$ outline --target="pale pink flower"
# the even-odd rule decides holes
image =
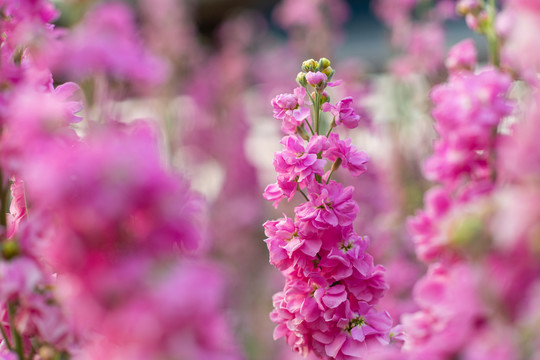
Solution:
[[[306,93],[304,88],[298,88],[294,90],[294,94],[282,94],[277,96],[272,100],[272,104],[275,118],[282,121],[282,130],[288,134],[294,134],[297,127],[302,125],[303,121],[309,117],[310,111],[308,107],[303,106]]]
[[[314,72],[309,71],[306,75],[306,79],[309,84],[315,87],[319,85],[323,82],[328,80],[328,79],[327,75],[319,71],[315,72]]]

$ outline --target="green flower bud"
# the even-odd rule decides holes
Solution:
[[[318,64],[320,69],[323,70],[330,66],[331,63],[329,59],[325,58],[321,58],[320,60],[319,58],[319,62]]]
[[[330,98],[327,92],[325,91],[324,90],[321,94],[321,106],[325,103],[330,101]]]
[[[322,69],[322,73],[326,74],[328,78],[328,81],[330,81],[335,72],[335,70],[330,66],[329,66],[323,70]]]
[[[7,260],[9,260],[19,255],[20,251],[20,247],[17,241],[13,240],[5,240],[2,244],[2,257]]]
[[[296,82],[301,86],[307,86],[306,74],[303,72],[299,72],[296,78]]]
[[[314,59],[310,59],[305,61],[302,63],[302,71],[307,72],[312,71],[314,72],[319,71],[319,67],[318,62],[317,63]]]

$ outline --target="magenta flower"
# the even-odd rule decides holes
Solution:
[[[351,139],[341,140],[336,133],[331,133],[328,138],[329,146],[323,153],[323,156],[332,161],[336,161],[337,159],[341,159],[341,165],[350,171],[354,176],[358,176],[364,173],[367,169],[366,165],[369,160],[369,158],[365,152],[357,150],[355,146],[351,145]]]
[[[447,58],[445,62],[446,67],[450,72],[454,73],[460,70],[471,71],[475,68],[477,61],[477,54],[475,45],[474,40],[470,39],[466,39],[454,45],[450,50]]]
[[[287,136],[280,141],[284,146],[284,150],[275,154],[274,161],[274,166],[279,178],[288,181],[297,181],[301,187],[305,187],[310,181],[313,181],[315,175],[324,175],[324,170],[325,160],[318,158],[318,153],[322,152],[327,146],[327,139],[323,136],[313,136],[305,147],[302,139],[296,136]]]
[[[352,129],[358,126],[360,120],[360,116],[356,114],[352,106],[353,101],[352,97],[346,97],[338,102],[335,106],[328,103],[323,104],[322,110],[326,112],[330,112],[334,117],[337,125],[343,124],[346,128]]]
[[[350,186],[345,188],[339,183],[332,181],[327,185],[320,185],[318,193],[311,193],[312,200],[296,208],[295,211],[299,221],[309,228],[322,229],[334,226],[345,226],[350,225],[356,216],[358,210],[358,206],[352,198],[354,189]]]
[[[508,75],[499,72],[493,69],[488,69],[476,74],[465,73],[459,76],[452,77],[448,83],[434,87],[431,93],[431,97],[435,105],[432,114],[436,121],[435,127],[440,136],[435,145],[434,154],[425,162],[425,171],[428,178],[447,184],[452,184],[461,179],[463,174],[475,179],[484,179],[490,176],[487,166],[493,146],[492,131],[501,122],[503,118],[511,113],[513,108],[512,104],[506,97],[511,85],[511,80]]]
[[[284,150],[275,154],[274,167],[277,173],[277,183],[268,185],[263,196],[275,205],[284,198],[289,198],[297,192],[302,194],[307,201],[296,207],[294,219],[288,217],[264,223],[271,263],[280,270],[286,278],[285,289],[273,296],[274,309],[269,317],[276,324],[274,339],[283,337],[291,348],[305,357],[314,356],[318,358],[341,360],[350,360],[366,355],[369,349],[388,342],[392,322],[388,314],[376,311],[374,307],[388,288],[383,276],[384,268],[373,264],[373,259],[366,251],[369,244],[369,237],[356,235],[352,225],[359,210],[358,204],[352,198],[354,187],[347,187],[329,178],[341,164],[355,175],[365,172],[368,156],[351,145],[351,139],[341,140],[337,134],[332,134],[328,137],[317,134],[302,132],[302,136],[285,136],[281,142],[284,146]],[[357,126],[359,118],[351,108],[352,98],[346,98],[334,106],[324,103],[324,110],[332,112],[336,118],[332,126],[342,123],[351,128]],[[275,118],[285,117],[287,112],[302,105],[290,94],[273,100]],[[326,75],[319,72],[305,72],[308,83],[316,87],[328,85]],[[324,176],[324,166],[334,161],[333,169]],[[320,111],[319,106],[314,106],[314,112]]]

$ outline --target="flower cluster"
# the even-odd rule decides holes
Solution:
[[[277,205],[284,198],[290,199],[299,192],[304,196],[305,202],[295,208],[295,218],[286,217],[264,223],[266,241],[270,254],[270,263],[277,267],[286,278],[285,289],[273,296],[274,308],[270,318],[277,324],[274,334],[275,338],[284,337],[293,350],[305,355],[312,353],[322,358],[341,359],[361,358],[377,344],[389,343],[392,321],[387,312],[377,310],[375,306],[387,288],[384,278],[384,267],[375,264],[367,251],[369,239],[356,233],[352,225],[358,212],[358,205],[352,198],[354,189],[331,179],[332,174],[342,165],[355,177],[366,171],[367,155],[352,145],[350,139],[342,139],[332,130],[342,124],[350,129],[358,125],[359,117],[351,108],[352,98],[346,98],[332,106],[325,90],[326,86],[336,86],[340,82],[330,82],[334,72],[326,58],[305,61],[297,78],[300,87],[295,90],[294,94],[303,94],[299,98],[289,94],[279,95],[272,101],[274,108],[285,98],[291,99],[291,110],[296,112],[307,93],[313,111],[298,118],[294,128],[286,126],[288,135],[282,139],[283,151],[275,153],[274,164],[277,175],[277,183],[268,186],[263,196]],[[326,135],[320,135],[324,113],[334,117],[328,122]],[[282,112],[274,111],[275,118],[289,125],[291,119],[281,116]]]
[[[533,359],[538,352],[538,312],[531,309],[538,304],[539,268],[536,230],[540,214],[538,207],[538,167],[533,159],[538,159],[538,101],[536,79],[529,83],[532,90],[522,104],[508,100],[511,87],[515,84],[499,65],[499,40],[495,34],[495,9],[491,2],[459,1],[458,10],[467,16],[468,24],[487,36],[492,66],[473,72],[475,55],[470,41],[461,43],[451,50],[447,62],[450,73],[449,82],[432,89],[433,115],[440,138],[434,145],[434,155],[425,162],[426,175],[440,183],[425,194],[424,207],[409,223],[418,256],[429,265],[428,273],[415,285],[414,297],[420,311],[402,316],[405,341],[400,359],[432,358],[437,359]],[[501,133],[501,124],[507,115],[514,115],[518,123]]]
[[[424,170],[427,178],[439,182],[441,186],[430,190],[425,197],[425,211],[419,213],[410,223],[418,255],[422,260],[430,260],[437,256],[447,241],[441,236],[440,219],[448,215],[454,206],[467,203],[473,198],[488,192],[492,189],[495,175],[494,162],[497,128],[503,118],[512,112],[512,104],[507,98],[511,83],[511,77],[492,68],[486,68],[475,74],[464,70],[451,76],[449,82],[433,88],[431,96],[435,105],[432,113],[436,122],[435,127],[440,136],[434,143],[434,154],[424,163]],[[451,50],[451,56],[456,52]]]
[[[2,2],[0,23],[3,31],[0,70],[0,204],[0,331],[1,335],[0,358],[17,360],[84,359],[157,359],[168,358],[236,360],[240,358],[223,310],[226,281],[220,266],[199,256],[207,237],[207,224],[203,221],[205,204],[201,197],[191,191],[186,181],[170,172],[163,164],[158,132],[150,123],[140,120],[125,124],[107,115],[99,101],[94,104],[103,117],[101,123],[82,117],[84,92],[74,82],[65,82],[55,87],[50,67],[56,65],[58,54],[50,54],[52,49],[70,49],[62,60],[68,77],[71,70],[87,80],[153,82],[160,71],[137,38],[132,14],[128,7],[114,2],[100,5],[73,32],[56,30],[50,23],[58,13],[48,1],[23,0]],[[77,133],[72,127],[81,120],[87,128]],[[111,57],[113,43],[120,52]],[[92,36],[83,38],[81,33],[90,31]],[[204,281],[209,287],[198,286]]]

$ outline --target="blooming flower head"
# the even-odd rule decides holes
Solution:
[[[352,129],[358,126],[360,120],[360,116],[356,114],[352,106],[353,101],[352,97],[346,97],[338,102],[335,106],[328,103],[323,104],[322,110],[326,112],[330,112],[335,118],[335,123],[338,125],[343,124],[346,128]]]
[[[341,140],[336,133],[333,133],[328,136],[329,145],[328,149],[324,151],[323,156],[329,160],[334,161],[340,159],[342,166],[350,171],[354,176],[358,176],[364,173],[367,169],[366,164],[369,160],[369,158],[365,152],[357,150],[355,146],[351,145],[351,139]]]
[[[304,226],[311,227],[318,229],[324,229],[333,226],[345,226],[350,225],[356,216],[358,210],[358,206],[352,198],[353,188],[349,186],[345,188],[339,183],[332,181],[327,185],[320,185],[318,192],[312,192],[312,200],[296,208],[296,214],[299,220]]]
[[[306,186],[307,182],[313,180],[315,174],[320,175],[324,173],[323,168],[325,164],[325,160],[318,158],[318,153],[322,152],[327,146],[326,138],[323,136],[313,136],[307,146],[304,147],[303,140],[296,136],[287,136],[281,141],[285,148],[282,152],[276,153],[274,159],[274,166],[279,177],[291,181],[297,181],[302,187]]]
[[[306,90],[303,88],[296,88],[293,94],[281,94],[276,96],[272,101],[273,110],[275,119],[282,120],[282,130],[288,134],[294,134],[297,127],[302,125],[303,121],[309,117],[310,113],[309,108],[303,106],[306,94]]]

